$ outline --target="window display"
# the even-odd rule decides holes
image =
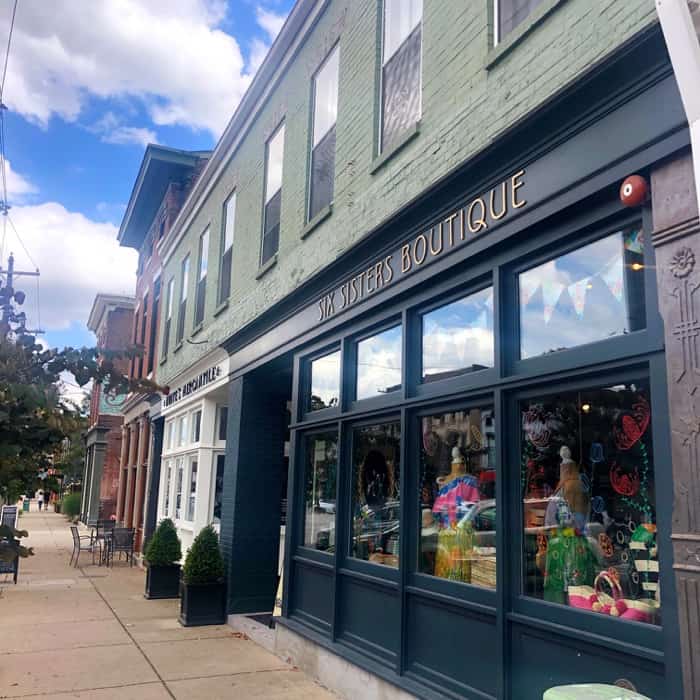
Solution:
[[[169,517],[170,503],[170,495],[172,475],[172,461],[167,461],[164,495],[164,502],[163,511],[165,517]]]
[[[357,558],[397,568],[399,564],[400,495],[400,457],[401,427],[398,421],[356,428],[353,432],[352,515],[352,542],[351,555]]]
[[[420,467],[420,505],[419,572],[443,578],[491,588],[496,588],[495,483],[497,471],[495,449],[495,422],[492,410],[476,408],[424,417],[420,419],[422,436]]]
[[[216,457],[216,471],[214,483],[213,519],[213,524],[220,524],[221,518],[224,476],[225,456],[224,454],[218,454]]]
[[[180,519],[182,516],[182,498],[183,484],[184,458],[178,458],[176,461],[176,475],[175,498],[175,519]]]
[[[306,437],[306,448],[304,530],[304,546],[328,552],[335,552],[335,533],[336,487],[338,452],[338,430],[333,430]]]
[[[643,233],[639,227],[631,227],[538,266],[519,275],[520,331],[520,358],[524,359],[553,352],[639,330],[645,328],[644,281],[644,246]]]
[[[645,380],[576,392],[567,392],[522,403],[522,453],[521,472],[524,524],[524,593],[537,598],[623,619],[660,624],[655,495],[649,387]]]
[[[356,398],[360,400],[398,390],[401,386],[402,360],[402,326],[396,326],[357,343],[357,375]]]
[[[326,408],[337,407],[339,401],[340,383],[340,350],[316,359],[311,362],[311,387],[309,401],[309,410],[314,411]]]
[[[434,381],[492,367],[494,358],[493,299],[493,289],[489,288],[440,307],[422,316],[422,378],[424,382]]]

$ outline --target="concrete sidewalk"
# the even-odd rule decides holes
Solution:
[[[62,515],[35,512],[23,514],[18,527],[30,531],[29,545],[34,547],[35,557],[21,561],[19,583],[14,587],[9,576],[0,575],[0,698],[30,697],[53,698],[88,698],[92,700],[133,700],[247,698],[326,700],[336,697],[286,663],[227,626],[182,628],[177,621],[179,600],[153,601],[144,600],[144,571],[136,567],[132,569],[117,561],[112,569],[91,565],[91,556],[83,552],[78,569],[68,565],[72,544],[68,524]]]

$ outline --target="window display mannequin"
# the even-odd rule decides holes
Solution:
[[[560,473],[560,478],[553,497],[548,505],[545,518],[545,526],[550,527],[558,525],[571,525],[581,533],[588,522],[590,507],[590,499],[589,494],[581,478],[579,465],[572,460],[570,448],[564,444],[559,453],[561,458]]]
[[[470,583],[471,564],[470,555],[473,545],[471,528],[464,517],[480,498],[477,479],[467,472],[466,464],[458,446],[452,448],[451,472],[446,476],[437,478],[440,490],[433,506],[433,512],[439,524],[438,543],[435,566],[435,575],[441,577]]]

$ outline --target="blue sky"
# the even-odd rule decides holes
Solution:
[[[91,344],[95,341],[84,325],[96,292],[133,293],[136,254],[116,246],[116,232],[148,141],[185,149],[212,149],[294,2],[290,0],[95,0],[19,0],[3,100],[9,109],[6,113],[6,147],[10,217],[26,247],[26,254],[10,225],[6,229],[4,255],[13,250],[20,268],[41,268],[39,296],[33,280],[24,280],[25,308],[32,326],[41,323],[50,346]],[[0,2],[0,48],[6,46],[12,2]]]

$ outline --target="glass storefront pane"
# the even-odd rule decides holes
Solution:
[[[450,303],[423,315],[422,320],[422,377],[424,383],[493,367],[494,354],[493,299],[493,289],[489,288]]]
[[[402,329],[399,325],[357,343],[357,375],[356,398],[360,400],[387,393],[400,389],[401,385],[402,359]]]
[[[636,331],[645,328],[643,232],[640,227],[631,227],[538,266],[519,275],[520,333],[520,357],[525,359]]]
[[[655,624],[660,623],[656,529],[655,484],[648,381],[641,380],[577,392],[564,392],[521,403],[522,425],[521,481],[523,500],[524,555],[523,588],[526,595],[622,619]]]
[[[422,436],[420,463],[420,510],[419,571],[438,577],[491,588],[496,588],[496,510],[495,489],[496,485],[495,422],[493,410],[477,408],[423,417],[420,421]]]
[[[213,523],[216,525],[220,524],[221,518],[223,491],[224,476],[225,456],[224,454],[218,454],[216,457],[216,471],[214,487]]]
[[[197,482],[198,460],[191,460],[190,480],[190,484],[187,507],[186,520],[190,521],[194,521],[196,490]]]
[[[338,453],[338,430],[332,430],[306,437],[304,532],[303,542],[304,546],[323,551],[335,552],[335,532],[336,488]]]
[[[182,500],[183,482],[184,458],[178,458],[176,461],[176,476],[175,499],[175,519],[180,519],[182,516]]]
[[[340,385],[340,350],[311,361],[311,385],[309,410],[314,411],[338,406]]]
[[[399,564],[400,496],[400,454],[401,428],[399,421],[358,428],[353,431],[352,504],[351,556],[361,559],[397,568]]]
[[[170,503],[170,496],[172,476],[172,461],[167,461],[166,474],[164,494],[164,505],[163,507],[164,517],[169,517]]]

